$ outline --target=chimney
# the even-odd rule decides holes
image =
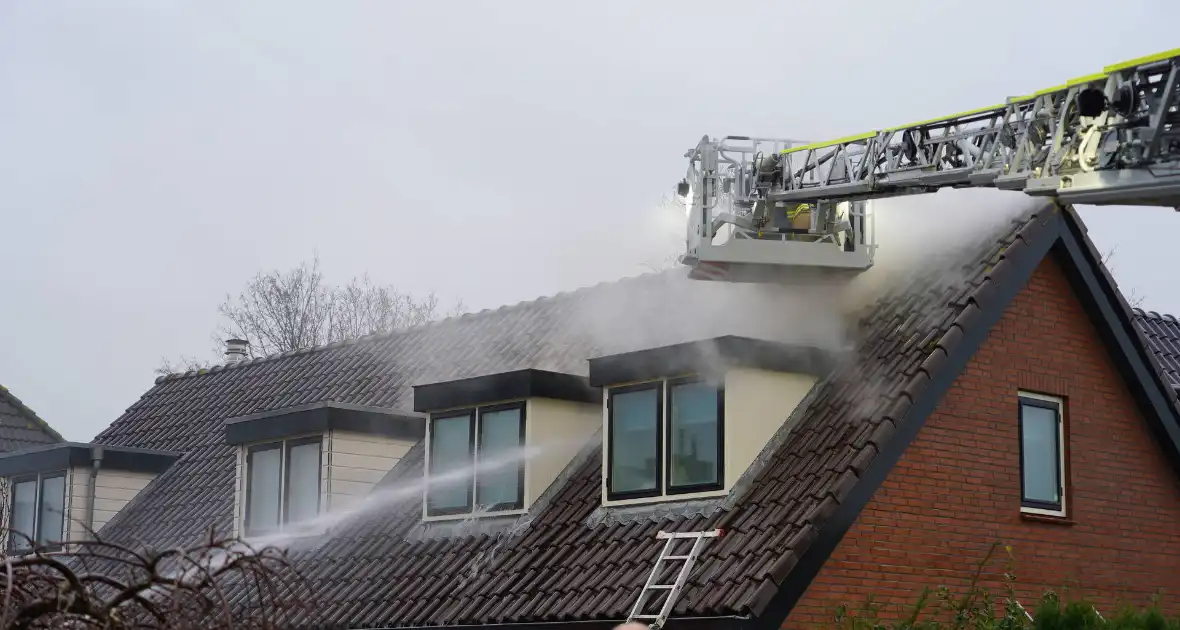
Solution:
[[[227,365],[231,365],[244,360],[248,358],[248,351],[249,345],[248,341],[240,339],[229,339],[225,341],[226,348],[225,353]]]

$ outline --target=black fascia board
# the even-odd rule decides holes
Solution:
[[[336,430],[415,441],[425,436],[425,419],[421,417],[396,413],[387,409],[327,401],[267,411],[228,420],[225,424],[225,439],[228,444],[239,445]]]
[[[836,365],[837,359],[833,353],[816,347],[804,346],[731,335],[589,359],[589,384],[598,387],[615,384],[650,380],[684,374],[697,374],[720,376],[717,372],[730,367],[744,367],[807,374],[822,378]]]
[[[158,474],[168,469],[182,454],[177,452],[83,443],[63,442],[0,454],[0,478],[62,470],[74,467],[90,467],[96,456],[100,456],[102,469]]]
[[[544,398],[586,403],[601,403],[601,390],[590,385],[587,378],[576,375],[535,369],[531,368],[469,378],[414,386],[414,411],[419,412],[431,412],[503,401],[530,398]]]

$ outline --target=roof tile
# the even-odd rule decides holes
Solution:
[[[659,547],[654,532],[723,526],[727,535],[708,544],[676,607],[695,615],[730,614],[746,609],[761,610],[818,534],[817,528],[835,511],[924,388],[994,296],[1010,263],[1001,256],[1018,236],[1028,242],[1047,228],[1033,217],[933,265],[883,294],[856,324],[854,357],[823,378],[797,414],[799,420],[725,510],[706,516],[669,509],[663,516],[590,526],[586,518],[600,506],[600,451],[595,448],[517,533],[497,537],[460,535],[419,539],[420,503],[412,498],[393,502],[339,526],[327,542],[296,557],[317,590],[318,608],[329,624],[363,622],[370,626],[444,625],[523,622],[539,619],[610,619],[626,614],[645,581]],[[719,315],[751,309],[768,288],[688,281],[679,271],[634,278],[320,349],[246,362],[204,374],[163,378],[98,438],[99,442],[180,450],[188,453],[105,527],[102,535],[167,546],[198,534],[209,523],[227,532],[232,520],[235,451],[222,443],[221,426],[227,418],[304,401],[333,400],[409,410],[412,384],[531,367],[585,374],[587,357],[732,333],[752,334],[716,328],[733,320]],[[1139,315],[1140,329],[1160,347],[1180,348],[1180,324]],[[423,456],[419,443],[382,484],[412,483],[422,474]],[[947,270],[963,269],[969,284],[946,281]],[[1180,354],[1172,350],[1169,375],[1180,375]],[[1153,331],[1169,325],[1167,336]]]

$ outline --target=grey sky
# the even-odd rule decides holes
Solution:
[[[521,2],[375,2],[213,1],[76,2],[11,0],[0,4],[0,373],[0,380],[71,440],[89,440],[150,386],[160,357],[207,353],[218,301],[261,268],[289,268],[318,250],[331,281],[367,272],[377,280],[483,309],[640,272],[642,262],[675,246],[683,228],[655,209],[684,171],[683,153],[704,133],[825,139],[990,104],[1101,69],[1104,64],[1176,47],[1180,5],[1173,0],[967,3],[942,0],[889,2]],[[1146,297],[1147,308],[1180,313],[1174,275],[1157,261],[1174,258],[1180,216],[1168,209],[1083,209],[1099,247],[1119,247],[1114,262],[1120,283]]]

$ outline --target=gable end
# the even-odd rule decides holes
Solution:
[[[1090,314],[1106,348],[1149,423],[1153,434],[1162,444],[1169,461],[1180,475],[1180,414],[1167,395],[1160,376],[1147,349],[1130,322],[1128,308],[1081,227],[1080,221],[1071,207],[1054,207],[1025,226],[979,287],[903,393],[911,404],[897,422],[883,421],[893,431],[867,469],[816,533],[780,586],[767,579],[753,600],[760,628],[779,629],[791,611],[925,423],[1018,293],[1023,289],[1042,260],[1051,253],[1061,257],[1070,286]]]

